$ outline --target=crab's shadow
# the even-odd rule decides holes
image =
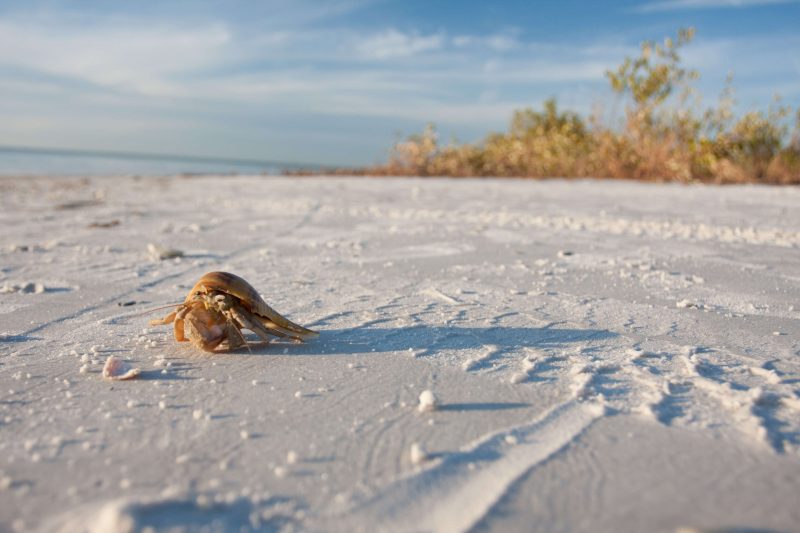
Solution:
[[[423,357],[447,350],[463,350],[483,347],[499,352],[523,348],[537,348],[542,349],[563,347],[575,343],[599,341],[617,336],[614,332],[606,330],[584,329],[561,329],[554,327],[537,328],[531,327],[464,327],[422,326],[417,325],[403,328],[362,328],[321,330],[319,337],[303,343],[277,341],[267,344],[251,344],[252,353],[272,353],[278,352],[294,355],[329,355],[380,354],[407,351],[418,357]]]

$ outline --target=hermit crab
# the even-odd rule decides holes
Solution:
[[[267,342],[274,336],[301,341],[318,335],[318,333],[289,321],[265,303],[257,291],[245,280],[233,274],[225,272],[209,272],[202,277],[187,295],[185,301],[162,319],[151,320],[150,325],[165,325],[173,322],[175,340],[180,342],[189,341],[202,350],[212,352],[224,342],[229,350],[248,345],[241,329],[248,329]]]

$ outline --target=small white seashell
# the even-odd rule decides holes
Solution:
[[[113,355],[108,357],[103,368],[102,374],[104,379],[115,380],[127,380],[135,378],[139,376],[141,372],[140,368],[135,368]]]
[[[421,464],[428,460],[429,456],[427,452],[421,444],[414,442],[416,443],[412,443],[409,452],[409,457],[412,464],[417,465]]]
[[[169,248],[153,243],[149,243],[147,247],[150,257],[154,260],[163,260],[182,257],[184,255],[183,251]]]
[[[421,412],[429,412],[433,411],[437,409],[439,403],[438,399],[434,393],[430,390],[424,390],[419,396],[419,403],[418,410]]]

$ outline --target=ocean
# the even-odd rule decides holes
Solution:
[[[77,176],[146,175],[207,174],[279,174],[294,169],[318,169],[317,165],[308,165],[288,163],[164,155],[62,150],[54,150],[8,147],[0,147],[0,176]]]

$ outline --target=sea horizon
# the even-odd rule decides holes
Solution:
[[[193,174],[263,174],[268,175],[281,174],[288,170],[309,169],[320,169],[321,165],[300,163],[201,156],[178,154],[166,154],[94,150],[80,150],[57,148],[47,148],[16,146],[0,146],[0,177],[51,176],[156,175]]]

